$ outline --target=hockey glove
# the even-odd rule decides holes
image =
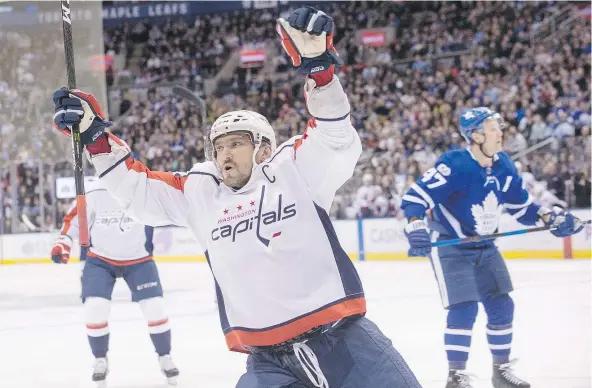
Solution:
[[[332,65],[339,66],[343,65],[343,61],[339,56],[333,45],[333,19],[325,13],[314,8],[309,6],[297,9],[289,16],[287,21],[282,18],[277,19],[276,30],[281,38],[281,42],[282,46],[291,59],[293,66],[297,68],[298,72],[302,74],[313,74],[328,70]]]
[[[54,242],[51,253],[51,260],[55,263],[61,264],[65,264],[69,261],[72,242],[72,240],[69,236],[65,235],[58,236]]]
[[[415,220],[406,225],[404,231],[410,245],[408,252],[408,257],[428,257],[432,251],[431,242],[426,222],[423,220]]]
[[[57,129],[61,132],[71,136],[71,128],[77,124],[79,125],[80,137],[81,143],[86,146],[92,144],[104,133],[106,128],[114,123],[105,120],[105,116],[98,102],[94,96],[76,89],[70,91],[66,88],[61,88],[54,93],[53,98],[55,107],[54,124]]]
[[[579,232],[584,228],[584,226],[580,219],[558,207],[552,207],[554,208],[541,215],[544,221],[543,216],[549,215],[548,220],[544,222],[545,226],[549,226],[553,229],[550,230],[553,235],[561,238],[570,236]]]

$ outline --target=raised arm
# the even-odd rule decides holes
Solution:
[[[184,194],[185,183],[188,177],[184,174],[151,171],[140,162],[133,159],[128,146],[122,140],[111,134],[104,132],[112,123],[106,120],[99,103],[93,95],[76,90],[69,90],[62,88],[55,92],[53,96],[55,107],[54,123],[57,129],[69,135],[72,125],[79,125],[80,139],[106,189],[117,199],[127,212],[140,222],[150,226],[176,225],[188,226],[187,210],[189,206]]]
[[[127,146],[123,141],[113,135],[102,136],[94,145],[87,146],[91,161],[104,185],[130,215],[140,222],[152,226],[161,226],[170,225],[189,226],[188,219],[188,211],[189,205],[184,194],[187,175],[183,173],[155,172],[150,170],[140,162],[133,159]]]
[[[335,67],[344,64],[333,45],[333,19],[328,15],[311,7],[303,7],[294,11],[287,20],[281,18],[277,20],[276,30],[280,36],[282,46],[291,59],[293,66],[298,69],[298,73],[307,75],[304,88],[308,111],[315,118],[310,120],[306,131],[294,146],[294,161],[299,172],[313,195],[314,201],[328,212],[336,191],[345,181],[351,177],[362,150],[359,136],[351,124],[349,115],[350,107],[347,97],[338,79],[334,74]]]
[[[347,97],[337,77],[331,72],[329,82],[319,87],[315,78],[321,82],[322,78],[314,77],[307,79],[305,86],[305,93],[309,111],[314,118],[309,121],[307,130],[296,142],[294,146],[294,162],[300,174],[311,191],[318,205],[329,211],[332,202],[336,191],[351,177],[362,150],[361,141],[356,131],[351,124],[349,113],[350,107]]]

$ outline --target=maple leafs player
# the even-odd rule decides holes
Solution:
[[[487,108],[473,108],[460,117],[460,132],[469,144],[469,148],[445,153],[409,190],[403,198],[402,207],[409,222],[405,229],[410,245],[409,256],[430,256],[444,306],[448,311],[445,344],[450,370],[446,388],[471,387],[465,369],[471,341],[472,329],[478,310],[478,301],[483,304],[488,317],[487,337],[493,358],[493,386],[497,388],[531,387],[528,383],[516,376],[511,369],[515,361],[510,359],[514,305],[509,293],[513,289],[509,274],[501,254],[492,241],[431,248],[432,241],[492,234],[497,230],[500,217],[504,208],[522,224],[529,225],[540,223],[554,227],[551,233],[559,237],[566,237],[578,232],[584,227],[576,217],[558,208],[548,209],[534,204],[522,184],[522,180],[509,156],[501,150],[503,122],[498,114]],[[427,225],[424,218],[428,209],[433,211]],[[431,230],[432,238],[427,234]]]
[[[113,288],[117,278],[123,278],[129,286],[133,301],[139,304],[148,324],[148,330],[158,356],[161,370],[166,377],[170,385],[175,385],[179,372],[171,358],[171,332],[164,306],[163,293],[157,268],[152,257],[153,246],[152,239],[154,228],[134,221],[99,182],[92,182],[86,193],[91,245],[86,252],[86,259],[81,279],[82,287],[81,297],[84,304],[84,308],[88,339],[95,361],[92,379],[101,388],[106,387],[106,378],[109,370],[107,354],[109,349],[109,332],[108,319]],[[77,239],[79,230],[76,203],[74,203],[65,217],[60,235],[56,238],[51,253],[51,259],[56,263],[68,263],[73,241]]]
[[[100,134],[105,129],[101,119],[91,112],[97,100],[74,92],[67,98],[58,91],[56,105],[67,113],[56,116],[57,125],[67,132],[67,126],[79,122],[87,153],[107,188],[138,221],[154,226],[174,224],[189,228],[203,247],[215,280],[221,325],[230,350],[249,353],[246,372],[239,380],[237,388],[368,387],[419,387],[419,383],[391,343],[365,315],[366,305],[362,285],[354,266],[340,245],[328,215],[335,192],[352,174],[361,152],[361,141],[350,120],[350,105],[333,67],[342,63],[332,45],[333,19],[314,8],[304,7],[293,12],[287,21],[279,18],[277,26],[285,50],[301,73],[308,74],[304,87],[309,113],[313,116],[304,135],[295,137],[277,148],[273,129],[264,117],[252,111],[234,111],[222,115],[214,123],[209,134],[214,160],[196,164],[188,173],[154,172],[132,158],[128,147],[116,136]]]

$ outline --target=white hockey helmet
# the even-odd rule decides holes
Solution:
[[[262,115],[253,111],[245,110],[239,110],[226,113],[220,116],[212,125],[209,135],[209,140],[211,147],[211,153],[210,158],[215,160],[215,152],[213,146],[214,142],[218,137],[235,132],[246,132],[250,134],[255,148],[253,154],[253,167],[256,167],[255,157],[263,141],[269,143],[272,153],[275,152],[277,146],[275,137],[275,133],[273,129],[266,118]]]

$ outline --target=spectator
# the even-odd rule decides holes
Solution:
[[[554,206],[559,206],[563,208],[567,208],[567,203],[559,198],[553,193],[547,189],[547,182],[537,182],[534,187],[532,193],[533,198],[535,202],[543,206],[550,208]]]
[[[564,200],[565,185],[563,177],[558,174],[557,165],[554,162],[548,163],[543,172],[543,180],[546,184],[545,189],[556,196],[559,200]]]
[[[531,144],[535,144],[545,139],[551,135],[551,133],[549,129],[543,120],[540,114],[534,115],[529,139]]]
[[[504,151],[505,151],[511,154],[517,153],[522,151],[527,148],[527,143],[523,135],[519,132],[517,130],[515,126],[510,126],[506,134],[505,135],[506,139],[504,143]]]
[[[589,175],[587,176],[585,171],[581,171],[574,176],[573,187],[574,185],[575,207],[578,208],[588,208],[592,207],[591,198],[592,187]]]

